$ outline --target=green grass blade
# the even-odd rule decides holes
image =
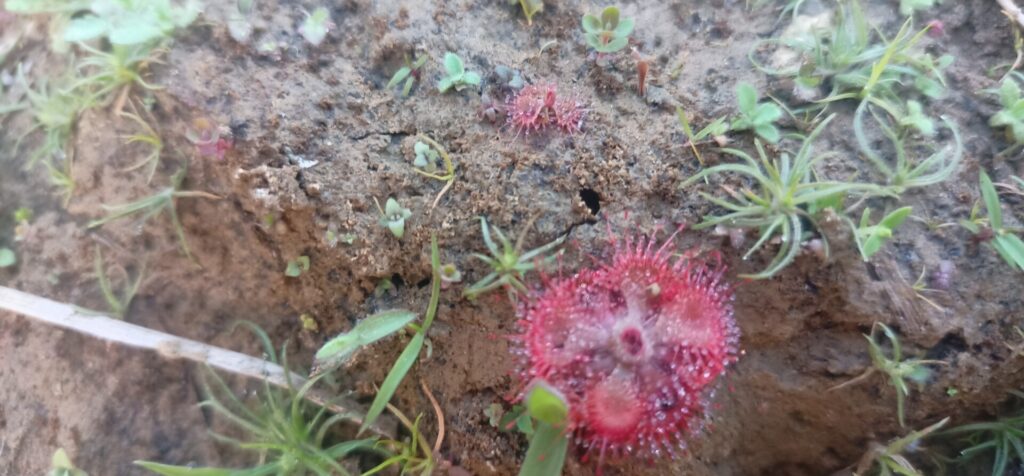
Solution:
[[[980,174],[980,188],[983,200],[988,212],[990,223],[992,228],[997,231],[1002,230],[1003,227],[1000,204],[997,193],[991,180],[986,172],[983,169]]]
[[[542,422],[538,422],[536,429],[530,440],[530,444],[518,476],[557,476],[561,475],[568,447],[569,439],[562,430]]]

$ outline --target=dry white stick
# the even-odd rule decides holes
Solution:
[[[1017,6],[1013,0],[997,0],[997,2],[1003,10],[1006,15],[1021,26],[1024,27],[1024,12]]]
[[[173,359],[182,358],[205,364],[232,373],[262,380],[281,388],[289,388],[288,377],[293,389],[302,386],[307,379],[271,362],[244,354],[154,330],[101,315],[83,314],[72,306],[9,288],[0,286],[0,310],[5,310],[101,339],[134,347],[157,351],[161,356]],[[351,421],[362,424],[361,412],[352,411],[358,407],[354,404],[332,402],[318,392],[311,391],[304,395],[306,399],[323,406],[336,413],[347,413],[352,415]],[[380,436],[393,437],[393,431],[387,431],[382,427],[375,425],[369,429]]]

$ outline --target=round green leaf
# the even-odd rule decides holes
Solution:
[[[540,421],[556,427],[563,426],[568,416],[568,406],[563,395],[542,379],[534,382],[531,389],[526,397],[526,406],[529,413],[532,417]]]
[[[12,266],[16,264],[17,260],[15,253],[11,250],[7,248],[0,248],[0,268],[8,267]]]
[[[64,40],[70,42],[79,42],[91,40],[99,37],[107,33],[109,26],[108,21],[93,15],[88,15],[71,20],[64,32]]]
[[[601,32],[601,22],[598,18],[593,15],[588,15],[583,16],[582,22],[582,26],[585,32],[595,34]]]
[[[460,57],[453,53],[449,52],[445,54],[444,60],[445,68],[449,76],[455,78],[461,77],[465,71],[463,62]]]

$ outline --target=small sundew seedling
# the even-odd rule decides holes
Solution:
[[[887,214],[877,225],[871,225],[870,220],[871,208],[865,208],[858,227],[851,219],[846,219],[852,229],[856,243],[861,254],[863,261],[867,262],[875,254],[880,250],[883,243],[892,237],[893,230],[901,224],[911,213],[913,207],[904,207]]]
[[[977,239],[987,243],[1013,268],[1024,271],[1024,241],[1017,234],[1020,230],[1004,227],[1001,206],[996,189],[986,172],[982,171],[979,178],[982,201],[988,214],[987,220],[978,216],[979,210],[977,204],[972,210],[970,219],[961,221],[961,225],[976,235]]]
[[[1024,412],[1019,412],[1015,415],[999,418],[994,421],[974,423],[955,427],[942,433],[944,435],[965,435],[965,440],[967,447],[959,451],[958,463],[965,464],[982,454],[993,453],[991,474],[1000,476],[1012,473],[1012,462],[1024,462]],[[1024,393],[1016,391],[1009,392],[1019,399],[1024,399]]]
[[[319,46],[326,37],[328,32],[335,26],[331,21],[330,14],[327,8],[323,7],[318,7],[312,13],[306,12],[306,17],[298,32],[313,46]]]
[[[770,159],[760,141],[755,139],[759,160],[740,150],[724,148],[724,152],[742,159],[743,163],[724,164],[704,169],[681,184],[681,188],[687,187],[706,177],[726,173],[733,173],[747,177],[759,186],[759,190],[743,189],[737,192],[723,186],[734,201],[728,201],[700,192],[705,199],[728,210],[724,215],[706,217],[694,229],[710,228],[720,225],[728,228],[759,229],[760,237],[744,256],[744,260],[781,233],[779,251],[766,269],[760,272],[741,276],[752,279],[770,278],[794,260],[806,238],[805,219],[814,225],[817,217],[810,211],[826,208],[824,203],[852,192],[867,194],[884,194],[884,188],[873,184],[815,180],[814,164],[830,154],[814,154],[813,143],[834,116],[830,116],[819,124],[804,140],[798,152],[792,157],[784,151],[778,159]],[[822,237],[826,257],[828,253],[827,241]]]
[[[478,73],[466,70],[462,59],[457,55],[451,52],[447,52],[444,57],[445,76],[440,79],[438,83],[438,88],[439,92],[444,93],[453,88],[457,91],[461,91],[470,86],[479,87],[482,79]]]
[[[1005,135],[1014,148],[1024,144],[1024,100],[1021,96],[1021,90],[1016,78],[1012,75],[1006,77],[997,91],[988,91],[998,93],[1002,109],[990,118],[989,124],[995,128],[1005,128]]]
[[[925,366],[946,364],[939,360],[908,359],[903,360],[901,347],[898,337],[889,327],[877,321],[872,327],[870,335],[864,335],[868,342],[872,366],[859,376],[829,389],[830,391],[840,389],[867,379],[876,372],[883,374],[888,377],[889,384],[895,388],[897,399],[897,414],[899,425],[905,427],[904,409],[905,405],[905,400],[910,391],[907,380],[923,385],[931,377],[932,371]],[[891,357],[887,356],[877,339],[876,334],[879,328],[889,342],[891,350]]]
[[[918,449],[922,440],[945,425],[949,421],[948,417],[922,430],[918,430],[895,440],[884,446],[878,443],[872,442],[868,452],[863,455],[857,465],[853,474],[858,475],[877,474],[870,471],[877,466],[879,476],[893,476],[897,475],[910,476],[921,476],[925,474],[916,469],[905,455]]]
[[[501,246],[495,243],[491,236],[491,227],[484,217],[480,217],[481,231],[485,245],[490,253],[490,257],[477,252],[471,255],[490,266],[491,272],[483,278],[472,285],[463,292],[463,296],[472,300],[480,295],[502,287],[507,287],[510,297],[519,292],[526,292],[527,288],[523,282],[526,273],[535,269],[538,264],[550,263],[557,255],[547,255],[560,245],[566,237],[562,236],[546,244],[524,253],[521,251],[524,239],[532,224],[532,220],[525,227],[514,245],[498,227],[493,227],[494,232]]]
[[[387,90],[395,87],[399,84],[403,84],[402,91],[402,97],[408,97],[414,84],[421,76],[421,69],[428,59],[428,55],[423,55],[411,61],[407,55],[404,59],[404,66],[397,70],[386,85]]]
[[[775,103],[757,103],[758,97],[756,89],[752,85],[745,83],[739,83],[736,87],[736,94],[739,113],[739,117],[732,121],[731,129],[737,131],[750,130],[769,143],[777,143],[782,136],[774,123],[782,117],[783,112]]]
[[[379,223],[386,228],[399,240],[404,236],[405,230],[405,221],[412,216],[412,212],[408,209],[403,207],[393,198],[388,197],[385,206],[382,210],[378,201],[374,197],[374,201],[381,215]]]
[[[507,100],[506,106],[508,126],[516,131],[517,135],[521,133],[529,134],[533,132],[550,129],[555,129],[571,135],[581,131],[587,111],[582,102],[576,95],[572,94],[559,93],[556,85],[552,84],[544,85],[527,85]]]
[[[88,474],[84,471],[75,467],[67,454],[63,448],[56,450],[51,459],[51,468],[46,476],[88,476]]]
[[[114,206],[102,205],[110,214],[105,217],[89,222],[88,227],[93,228],[102,226],[109,222],[129,217],[135,215],[140,215],[140,222],[144,223],[151,218],[164,212],[168,214],[176,233],[183,252],[188,258],[192,259],[191,251],[188,246],[185,234],[177,213],[175,202],[176,198],[202,198],[218,200],[222,197],[205,192],[197,191],[184,191],[180,189],[186,175],[186,169],[182,168],[171,177],[171,185],[153,195],[131,202]]]
[[[310,258],[304,255],[296,258],[296,259],[288,261],[284,274],[288,277],[299,277],[305,272],[309,271],[310,267]]]
[[[599,53],[612,53],[620,51],[628,45],[629,37],[635,27],[635,20],[631,18],[620,18],[620,10],[614,6],[608,6],[598,15],[588,14],[583,16],[582,23],[586,41],[589,46]]]
[[[532,18],[537,13],[543,11],[544,5],[543,0],[508,0],[508,5],[514,5],[518,4],[521,8],[527,20],[528,25],[532,25]]]

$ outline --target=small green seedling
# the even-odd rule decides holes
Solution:
[[[901,15],[906,16],[910,16],[919,11],[923,11],[934,7],[936,4],[941,3],[941,0],[900,0],[900,5],[899,10]]]
[[[443,146],[431,138],[423,134],[418,134],[418,140],[414,146],[415,157],[413,163],[415,172],[426,177],[441,181],[446,183],[432,203],[431,209],[437,206],[444,194],[453,186],[456,175],[454,164],[449,154]],[[443,175],[438,174],[438,157],[442,161],[445,169]]]
[[[1015,146],[1024,145],[1024,100],[1021,96],[1021,89],[1014,76],[1007,76],[1002,82],[998,94],[1002,108],[995,115],[990,118],[989,124],[993,127],[1005,128],[1006,137]]]
[[[587,44],[599,53],[612,53],[622,50],[628,45],[629,37],[635,27],[635,20],[631,18],[620,18],[620,11],[618,7],[608,6],[598,16],[589,14],[583,16],[582,24]]]
[[[544,5],[543,0],[508,0],[508,4],[511,5],[519,4],[525,16],[526,16],[528,25],[532,25],[532,17],[537,13],[543,11]]]
[[[884,446],[873,442],[870,449],[860,460],[853,474],[858,475],[875,474],[870,472],[877,464],[879,476],[925,476],[925,474],[914,467],[904,453],[914,451],[918,449],[922,440],[948,423],[948,417],[922,430],[918,430],[895,440]]]
[[[682,107],[677,107],[677,114],[678,120],[688,140],[687,145],[691,148],[702,167],[704,167],[705,163],[702,156],[697,148],[697,144],[709,137],[719,146],[723,146],[728,142],[728,138],[724,135],[729,131],[730,125],[724,116],[714,120],[698,132],[694,133],[686,114]]]
[[[415,475],[428,476],[433,475],[436,464],[435,455],[438,451],[442,440],[438,439],[434,450],[430,447],[419,428],[422,416],[418,416],[413,423],[404,414],[395,407],[389,404],[388,408],[402,423],[411,436],[405,440],[383,440],[377,443],[376,448],[385,448],[388,453],[392,455],[376,466],[359,476],[370,476],[379,473],[392,466],[399,466],[401,475]]]
[[[782,117],[783,112],[775,103],[757,103],[758,97],[756,89],[752,85],[745,83],[739,83],[736,87],[736,94],[739,112],[739,116],[732,121],[731,129],[736,131],[745,130],[751,130],[767,142],[774,144],[780,140],[781,135],[774,123]]]
[[[327,34],[334,26],[330,18],[330,14],[327,8],[323,7],[318,7],[311,13],[306,12],[306,18],[298,31],[308,42],[314,46],[318,46],[326,38]]]
[[[871,195],[884,193],[883,188],[875,184],[822,181],[815,180],[814,164],[830,154],[814,154],[813,143],[834,116],[830,116],[820,123],[805,139],[794,158],[784,151],[778,159],[770,159],[759,139],[754,139],[760,160],[755,159],[745,152],[737,149],[722,149],[725,153],[738,157],[743,162],[723,164],[704,169],[682,183],[679,188],[687,187],[706,177],[727,173],[734,173],[748,178],[761,189],[756,191],[745,188],[738,192],[722,186],[734,200],[728,201],[700,192],[705,199],[728,210],[724,215],[706,217],[694,229],[710,228],[720,225],[728,228],[759,229],[760,237],[744,256],[745,260],[777,235],[781,234],[779,251],[765,270],[754,274],[740,275],[750,279],[769,279],[794,260],[806,238],[804,219],[814,224],[816,217],[807,210],[826,208],[824,204],[832,202],[851,191]],[[822,241],[828,254],[827,242],[822,235]]]
[[[285,272],[286,276],[295,278],[300,276],[305,272],[309,271],[310,267],[310,258],[304,255],[296,258],[296,259],[288,261]]]
[[[540,380],[532,383],[525,401],[527,412],[536,422],[535,430],[530,437],[530,443],[518,476],[561,475],[568,447],[569,439],[565,426],[569,411],[565,397],[546,382]]]
[[[461,58],[454,53],[448,52],[444,58],[444,66],[447,74],[438,82],[439,92],[444,93],[453,88],[457,91],[461,91],[469,86],[479,87],[481,80],[480,74],[465,70],[464,64]]]
[[[88,91],[90,102],[99,105],[109,104],[118,95],[112,94],[137,85],[149,91],[161,89],[156,85],[148,83],[143,79],[141,71],[150,63],[154,61],[154,52],[146,45],[114,46],[111,52],[104,52],[93,48],[86,44],[81,44],[80,47],[91,54],[78,63],[77,67],[80,72],[88,74],[71,85],[72,90]]]
[[[402,97],[407,97],[410,93],[415,81],[419,79],[421,72],[420,70],[427,60],[429,56],[425,55],[421,56],[411,62],[407,54],[404,59],[405,65],[396,71],[386,86],[387,90],[393,88],[403,82],[402,93]]]
[[[490,252],[490,256],[474,252],[472,256],[484,262],[491,268],[491,272],[483,278],[472,285],[463,292],[463,296],[472,300],[480,295],[501,287],[507,287],[510,296],[514,298],[515,293],[528,291],[523,281],[526,273],[535,269],[539,264],[550,263],[557,255],[544,256],[556,248],[564,241],[566,237],[562,236],[546,244],[524,253],[521,252],[523,242],[532,222],[526,226],[514,245],[498,227],[494,226],[494,231],[501,245],[501,248],[492,240],[490,227],[484,217],[480,217],[481,231],[486,246]]]
[[[972,210],[970,219],[961,221],[961,225],[976,235],[979,241],[987,242],[1011,267],[1024,271],[1024,242],[1017,234],[1019,230],[1004,227],[1001,206],[996,189],[986,172],[982,171],[980,175],[980,188],[984,205],[988,213],[988,220],[978,217],[979,211],[977,204]]]
[[[1015,460],[1018,464],[1024,461],[1024,412],[1012,416],[1000,418],[994,421],[969,424],[953,428],[942,433],[944,435],[966,435],[965,440],[969,446],[959,451],[959,456],[956,461],[960,463],[967,463],[979,455],[987,453],[994,453],[991,475],[1000,476],[1007,474],[1012,474],[1011,465]],[[1024,398],[1024,393],[1016,391],[1010,391],[1016,398]]]
[[[430,174],[434,174],[438,170],[437,163],[440,157],[439,153],[433,149],[426,142],[416,141],[414,148],[415,156],[413,164],[417,169],[417,172]]]
[[[492,403],[484,412],[492,426],[503,432],[507,432],[514,429],[529,437],[534,433],[534,427],[533,420],[524,405],[518,404],[514,405],[508,412],[505,412],[501,404],[496,403]]]
[[[877,114],[870,101],[863,101],[855,111],[853,127],[855,136],[862,153],[886,179],[888,189],[895,194],[901,194],[908,189],[933,185],[948,180],[958,168],[963,155],[963,144],[958,130],[948,118],[942,117],[943,124],[952,133],[953,143],[939,149],[923,160],[915,161],[908,156],[908,131],[904,128],[899,127],[901,120],[898,112],[887,106],[882,107],[888,114]],[[874,148],[865,131],[865,111],[870,111],[879,130],[892,144],[892,151],[895,155],[895,161],[884,159],[884,153]]]
[[[143,119],[136,113],[122,113],[122,115],[131,119],[142,128],[142,132],[131,135],[124,138],[127,144],[139,144],[148,145],[150,149],[149,153],[136,163],[124,169],[124,171],[133,171],[141,168],[146,167],[147,184],[151,182],[159,165],[161,156],[164,148],[164,144],[158,133]],[[131,108],[135,108],[134,103]]]
[[[872,328],[871,335],[864,335],[868,342],[872,366],[859,376],[855,378],[831,388],[830,391],[835,390],[863,381],[878,371],[887,376],[890,384],[896,389],[897,403],[897,413],[899,425],[905,427],[904,409],[905,399],[910,393],[906,380],[922,385],[931,377],[931,371],[925,365],[932,365],[945,364],[945,362],[936,360],[910,359],[903,360],[901,347],[897,336],[889,327],[882,323],[876,322]],[[876,332],[879,328],[889,342],[891,349],[891,358],[886,355],[876,337]]]
[[[875,254],[880,250],[883,243],[892,237],[893,230],[905,221],[912,211],[912,207],[903,207],[888,214],[876,225],[870,225],[871,208],[865,208],[860,221],[859,226],[855,226],[852,220],[846,219],[853,231],[855,240],[862,257],[863,261],[867,262]]]
[[[459,283],[462,281],[462,273],[456,266],[454,263],[447,263],[442,266],[441,271],[441,278],[443,285],[449,285]]]
[[[320,378],[310,378],[297,388],[291,380],[291,372],[285,372],[290,384],[288,389],[280,390],[265,382],[257,405],[248,405],[239,399],[219,375],[211,371],[210,377],[202,380],[205,398],[200,406],[239,428],[247,438],[243,440],[219,434],[213,435],[216,439],[259,454],[259,465],[246,469],[198,468],[187,466],[177,466],[137,460],[135,464],[155,473],[166,476],[205,475],[222,476],[306,474],[327,475],[349,475],[348,467],[341,462],[356,452],[373,452],[387,454],[375,448],[376,438],[328,443],[333,429],[339,424],[359,417],[349,413],[329,415],[326,407],[317,408],[307,403],[306,396]],[[262,343],[268,360],[278,364],[277,355],[265,331],[249,323],[244,323],[256,333]],[[281,366],[288,369],[287,348],[281,350]]]
[[[133,202],[113,206],[103,205],[103,208],[111,213],[105,217],[88,222],[88,228],[100,227],[110,222],[138,214],[142,223],[163,212],[167,212],[177,235],[182,250],[188,259],[192,259],[191,251],[188,246],[185,234],[177,213],[175,202],[176,198],[202,198],[220,200],[219,196],[199,191],[184,191],[180,190],[186,176],[186,169],[183,168],[172,176],[170,186],[152,195]]]
[[[17,263],[17,257],[14,251],[9,248],[4,247],[0,247],[0,268],[5,268],[13,266]]]
[[[931,137],[935,135],[936,129],[933,120],[923,113],[922,105],[918,102],[913,100],[907,100],[907,113],[898,120],[899,126],[905,129],[912,128],[925,137]]]
[[[403,207],[393,198],[388,197],[385,206],[382,210],[378,201],[374,198],[375,203],[381,215],[379,223],[386,228],[399,240],[404,236],[405,230],[405,221],[412,216],[412,212],[408,209]]]
[[[88,476],[88,474],[84,471],[75,467],[68,456],[64,449],[62,448],[56,450],[51,459],[51,468],[47,475],[48,476]]]
[[[82,308],[78,309],[89,314],[101,314],[120,319],[124,319],[134,298],[142,284],[145,274],[145,268],[143,264],[134,280],[123,267],[120,274],[123,274],[123,286],[119,294],[115,290],[99,247],[95,249],[94,268],[94,273],[105,301],[109,309],[106,313]]]
[[[316,376],[333,370],[343,365],[360,349],[398,332],[406,327],[416,318],[416,314],[410,311],[399,309],[385,311],[369,316],[358,323],[349,331],[341,334],[325,343],[315,354],[311,375]]]

